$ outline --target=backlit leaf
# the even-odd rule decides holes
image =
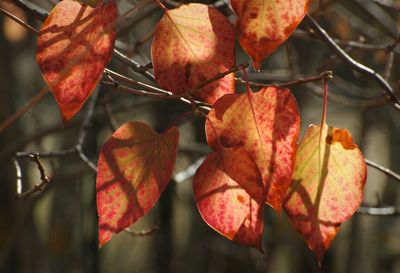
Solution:
[[[170,180],[175,163],[178,140],[178,129],[174,127],[160,135],[156,133],[146,124],[139,122],[128,122],[119,128],[104,145],[101,151],[98,162],[98,170],[96,186],[97,196],[97,206],[99,218],[99,245],[101,246],[111,239],[112,235],[121,231],[128,227],[148,212],[155,204]]]
[[[275,51],[277,47],[285,41],[295,29],[306,14],[311,0],[231,0],[231,5],[238,17],[236,24],[238,30],[240,43],[245,51],[249,54],[252,59],[255,69],[260,69],[262,61],[268,56]]]
[[[94,90],[106,65],[110,61],[115,39],[116,6],[114,0],[108,1],[96,9],[73,0],[62,0],[55,6],[41,27],[37,44],[36,58],[44,78],[56,100],[60,108],[64,121],[70,120],[79,110]]]
[[[243,245],[255,247],[262,251],[261,243],[263,224],[264,187],[263,187],[261,175],[255,163],[243,148],[220,148],[219,150],[208,155],[206,159],[197,171],[193,182],[195,198],[201,215],[206,223],[222,235]]]
[[[163,17],[156,27],[155,35],[152,46],[152,57],[154,72],[157,82],[163,87],[176,94],[184,93],[194,89],[201,83],[214,76],[231,68],[235,65],[234,39],[234,34],[233,27],[224,15],[214,8],[201,4],[190,4],[188,5],[183,5],[176,9],[169,10]],[[231,73],[223,78],[207,85],[201,89],[195,92],[196,96],[212,104],[221,96],[228,93],[234,93],[234,75]]]
[[[260,92],[237,95],[226,95],[217,101],[209,114],[209,119],[206,123],[206,133],[208,143],[215,151],[218,147],[217,134],[220,142],[226,147],[242,146],[253,158],[261,172],[266,194],[265,201],[280,213],[283,198],[290,184],[295,160],[296,143],[299,131],[299,115],[296,101],[289,90],[276,87],[263,88]],[[215,129],[215,133],[210,125],[210,121]]]
[[[293,177],[293,182],[285,198],[284,207],[295,229],[300,233],[317,256],[320,265],[325,253],[339,229],[340,225],[355,213],[363,198],[363,190],[366,178],[366,166],[362,153],[354,143],[351,134],[346,130],[333,127],[329,127],[325,124],[323,130],[318,126],[311,126],[303,138],[298,149]]]

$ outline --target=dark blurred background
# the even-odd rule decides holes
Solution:
[[[265,223],[263,243],[265,253],[238,245],[222,237],[203,222],[193,199],[191,178],[202,157],[209,151],[204,141],[203,120],[196,118],[187,119],[180,127],[180,145],[174,178],[152,212],[130,228],[137,232],[158,227],[158,230],[146,236],[136,236],[132,233],[121,232],[102,248],[98,250],[95,193],[95,172],[75,154],[40,159],[52,181],[46,189],[27,198],[16,200],[16,171],[13,161],[15,154],[22,151],[44,152],[68,149],[76,145],[90,102],[81,111],[70,123],[63,126],[55,100],[48,93],[40,102],[0,134],[0,272],[41,272],[74,272],[123,272],[158,273],[180,272],[201,273],[269,272],[273,273],[320,272],[315,258],[299,235],[294,232],[285,214],[280,217],[268,206],[265,210]],[[325,45],[308,32],[308,26],[304,21],[292,37],[264,62],[262,71],[258,74],[249,68],[250,79],[262,82],[283,82],[332,70],[335,78],[330,83],[331,98],[328,107],[328,124],[349,129],[367,158],[400,173],[400,112],[381,99],[381,90],[374,81],[349,69]],[[400,21],[400,1],[382,0],[324,0],[316,13],[317,1],[313,2],[310,12],[332,37],[338,39],[343,48],[354,58],[385,76],[398,93],[400,76],[399,61],[400,46],[396,46],[389,52],[385,49],[399,37]],[[400,217],[357,214],[343,225],[326,256],[321,272],[378,273],[400,272]],[[95,164],[102,144],[112,134],[112,128],[131,120],[144,120],[160,132],[179,115],[190,110],[189,106],[170,100],[158,100],[118,93],[105,86],[100,86],[91,121],[85,125],[86,135],[82,150]],[[0,15],[0,122],[21,108],[45,86],[35,59],[36,37],[4,15]],[[117,2],[120,15],[140,2],[141,7],[120,24],[116,47],[142,65],[150,63],[150,46],[155,25],[162,14],[155,4],[132,0],[122,0]],[[400,206],[398,182],[369,167],[364,204],[374,206]],[[320,123],[322,85],[317,82],[291,88],[298,100],[302,121],[302,135],[309,123]],[[26,157],[20,159],[24,189],[30,189],[41,180],[35,162]],[[41,22],[31,13],[19,8],[10,0],[0,0],[0,7],[9,11],[38,29]],[[109,67],[120,73],[144,82],[148,81],[114,58]],[[201,1],[215,5],[234,22],[235,18],[224,1]],[[57,0],[34,0],[30,1],[48,12]],[[249,60],[237,44],[237,64]],[[164,1],[170,7],[180,2]]]

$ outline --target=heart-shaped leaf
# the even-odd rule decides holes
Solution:
[[[285,198],[284,207],[295,229],[301,234],[318,258],[319,264],[321,265],[324,255],[338,231],[339,226],[356,212],[363,198],[363,190],[366,179],[366,166],[364,158],[360,150],[354,143],[351,134],[346,130],[328,126],[324,124],[323,130],[320,126],[311,126],[303,138],[298,149],[293,177],[293,182]]]
[[[98,170],[96,186],[97,196],[97,206],[99,218],[99,245],[101,246],[111,239],[112,235],[121,231],[128,227],[148,212],[155,204],[170,180],[175,163],[178,140],[178,129],[174,127],[160,135],[156,133],[146,124],[139,122],[128,122],[119,128],[104,145],[101,151],[98,162]]]
[[[236,24],[238,30],[240,43],[245,51],[249,54],[252,59],[254,68],[258,70],[261,66],[261,62],[273,52],[289,37],[307,13],[310,0],[231,0],[231,5],[238,17]]]
[[[268,87],[255,93],[249,92],[239,95],[226,95],[217,101],[208,116],[206,123],[206,134],[209,145],[215,150],[219,148],[218,142],[227,147],[241,146],[251,155],[261,172],[266,194],[265,201],[280,213],[283,198],[291,182],[291,178],[295,160],[296,143],[298,136],[300,119],[296,102],[289,90],[276,87]]]
[[[200,84],[222,72],[226,71],[235,65],[234,38],[234,32],[232,26],[225,16],[216,9],[203,4],[191,4],[187,5],[183,5],[176,9],[168,10],[156,27],[155,35],[152,46],[152,58],[155,77],[157,82],[163,87],[176,94],[181,94],[193,90]],[[221,96],[228,93],[234,93],[234,76],[232,73],[222,78],[215,81],[196,91],[194,95],[212,104]]]
[[[208,155],[206,159],[196,173],[193,184],[195,197],[200,213],[206,223],[222,235],[243,245],[255,247],[262,251],[261,243],[263,224],[263,216],[264,190],[261,175],[256,164],[243,148],[222,148]],[[253,198],[254,195],[257,199]]]
[[[79,110],[94,90],[106,65],[110,61],[115,39],[116,7],[114,0],[106,1],[96,9],[73,0],[62,0],[55,6],[40,28],[37,46],[36,58],[45,80],[60,108],[64,121],[70,120]]]

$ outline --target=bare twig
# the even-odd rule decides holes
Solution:
[[[400,102],[396,95],[394,90],[382,76],[370,68],[356,61],[344,51],[324,29],[310,16],[306,14],[306,20],[309,24],[313,31],[318,34],[322,41],[323,41],[330,47],[332,51],[336,53],[339,58],[346,63],[349,67],[358,72],[376,81],[377,83],[382,89],[385,95],[391,101],[393,105],[396,109],[400,110]]]
[[[364,50],[371,51],[388,51],[388,50],[392,45],[392,43],[388,44],[374,44],[368,43],[361,41],[346,41],[335,38],[333,40],[340,46],[348,48]],[[314,35],[312,35],[307,31],[300,29],[296,29],[293,34],[293,36],[298,38],[305,39],[315,39],[322,42],[318,37],[316,37],[315,33],[310,33]]]
[[[357,213],[362,214],[364,214],[370,216],[399,216],[400,214],[400,208],[398,208],[391,206],[376,207],[372,206],[368,206],[362,205],[357,211]]]
[[[188,93],[194,94],[193,93],[207,85],[213,82],[226,76],[227,75],[235,72],[242,68],[246,68],[250,65],[246,62],[242,64],[241,64],[230,69],[224,72],[220,73],[219,73],[213,77],[212,77],[201,83]]]
[[[155,227],[147,229],[142,230],[140,231],[136,231],[130,228],[126,228],[124,231],[128,233],[130,235],[134,237],[139,237],[152,235],[154,233],[160,229],[158,228],[160,227],[156,226]]]
[[[45,158],[61,157],[69,155],[73,155],[76,154],[76,150],[73,148],[71,149],[62,150],[58,151],[40,152],[41,153],[35,152],[17,152],[16,154],[17,158],[29,158],[34,154],[39,154],[40,157]]]
[[[400,182],[400,175],[393,171],[388,168],[382,166],[368,159],[365,159],[366,164],[380,171],[394,179],[398,182]]]
[[[38,35],[38,31],[34,28],[26,23],[22,20],[9,12],[5,10],[0,7],[0,12],[11,18],[13,20],[27,29],[33,33],[33,34]]]
[[[90,99],[86,113],[79,132],[77,145],[75,147],[77,153],[84,163],[95,172],[97,172],[97,169],[96,164],[90,161],[90,160],[84,153],[82,148],[87,135],[87,129],[90,127],[96,104],[97,99],[99,94],[99,87],[97,87],[90,98]]]
[[[148,71],[148,67],[149,68],[147,65],[143,66],[139,64],[132,59],[125,55],[123,53],[116,49],[114,49],[114,55],[117,59],[118,60],[127,65],[131,68],[136,72],[144,76],[153,82],[155,82],[155,79],[153,74]]]
[[[285,87],[289,87],[298,85],[302,85],[308,83],[316,81],[319,81],[323,79],[328,79],[326,78],[332,79],[333,77],[332,71],[326,71],[317,76],[306,77],[302,77],[296,80],[291,81],[283,83],[269,83],[267,84],[255,82],[249,82],[250,87],[267,87],[274,86]],[[246,84],[246,81],[240,78],[235,78],[236,82],[240,83],[241,84]]]
[[[37,192],[43,191],[51,180],[50,179],[46,174],[45,170],[40,160],[39,159],[39,154],[32,154],[30,157],[36,164],[40,173],[40,177],[41,181],[40,183],[35,185],[32,189],[28,190],[29,191],[22,192],[21,173],[20,167],[18,161],[16,160],[14,161],[15,163],[17,174],[17,193],[16,198],[20,199],[21,198],[26,198],[33,194]]]
[[[41,153],[35,152],[18,152],[16,155],[16,159],[14,162],[16,168],[17,174],[17,198],[25,198],[29,196],[35,192],[42,191],[46,187],[50,180],[45,174],[44,169],[42,165],[39,160],[39,156],[46,157],[59,157],[76,154],[77,154],[85,164],[95,172],[97,172],[97,168],[95,164],[87,157],[83,151],[82,147],[84,143],[87,134],[87,130],[90,126],[91,119],[94,113],[94,109],[99,92],[98,87],[91,97],[88,107],[88,109],[83,120],[79,134],[77,143],[74,148],[58,151],[45,152]],[[22,182],[21,181],[21,172],[19,164],[18,159],[24,157],[33,158],[37,164],[40,172],[41,176],[42,183],[38,184],[31,190],[24,193],[20,193],[19,189],[21,189]]]

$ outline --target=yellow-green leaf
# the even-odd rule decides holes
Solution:
[[[311,126],[306,133],[301,142],[297,152],[295,168],[293,176],[293,182],[285,198],[284,207],[295,229],[301,234],[318,258],[319,264],[321,264],[325,253],[329,247],[341,224],[352,216],[360,205],[363,197],[363,190],[366,179],[366,165],[363,155],[353,140],[351,135],[347,130],[331,127],[325,124],[322,130],[320,126]]]

